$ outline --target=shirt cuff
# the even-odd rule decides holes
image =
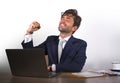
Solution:
[[[57,65],[53,64],[52,64],[51,68],[52,66],[52,71],[55,72],[56,70],[56,66]]]
[[[25,35],[24,38],[24,43],[27,43],[31,41],[32,39],[32,35],[31,34],[29,35]]]

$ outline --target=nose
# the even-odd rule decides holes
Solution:
[[[65,18],[62,18],[61,21],[61,23],[64,23],[65,22]]]

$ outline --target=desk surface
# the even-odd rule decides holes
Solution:
[[[89,78],[77,78],[70,76],[69,75],[64,73],[65,74],[59,74],[61,75],[51,78],[40,78],[26,77],[19,77],[13,76],[10,74],[0,73],[0,83],[120,83],[120,76],[110,76],[112,77],[107,76],[103,77]]]

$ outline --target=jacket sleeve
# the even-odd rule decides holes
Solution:
[[[27,42],[29,43],[24,43],[24,39],[21,44],[23,48],[33,48],[33,41]]]
[[[74,55],[75,57],[71,59],[69,58],[66,59],[65,62],[57,64],[56,65],[56,72],[80,72],[82,69],[86,61],[86,57],[87,59],[86,54],[86,50],[87,44],[84,40],[79,47],[76,48],[78,48],[76,52],[75,54],[74,52]]]
[[[37,46],[33,46],[33,41],[27,42],[29,43],[24,43],[24,39],[21,44],[24,49],[27,48],[43,48],[45,50],[45,54],[47,54],[47,52],[46,41],[45,41]]]

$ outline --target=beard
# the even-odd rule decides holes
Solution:
[[[70,33],[73,26],[72,25],[68,25],[64,23],[61,22],[59,25],[58,30],[62,33]]]
[[[70,32],[69,27],[64,27],[66,28],[62,27],[64,28],[58,27],[59,31],[62,33],[70,33],[71,31]]]

